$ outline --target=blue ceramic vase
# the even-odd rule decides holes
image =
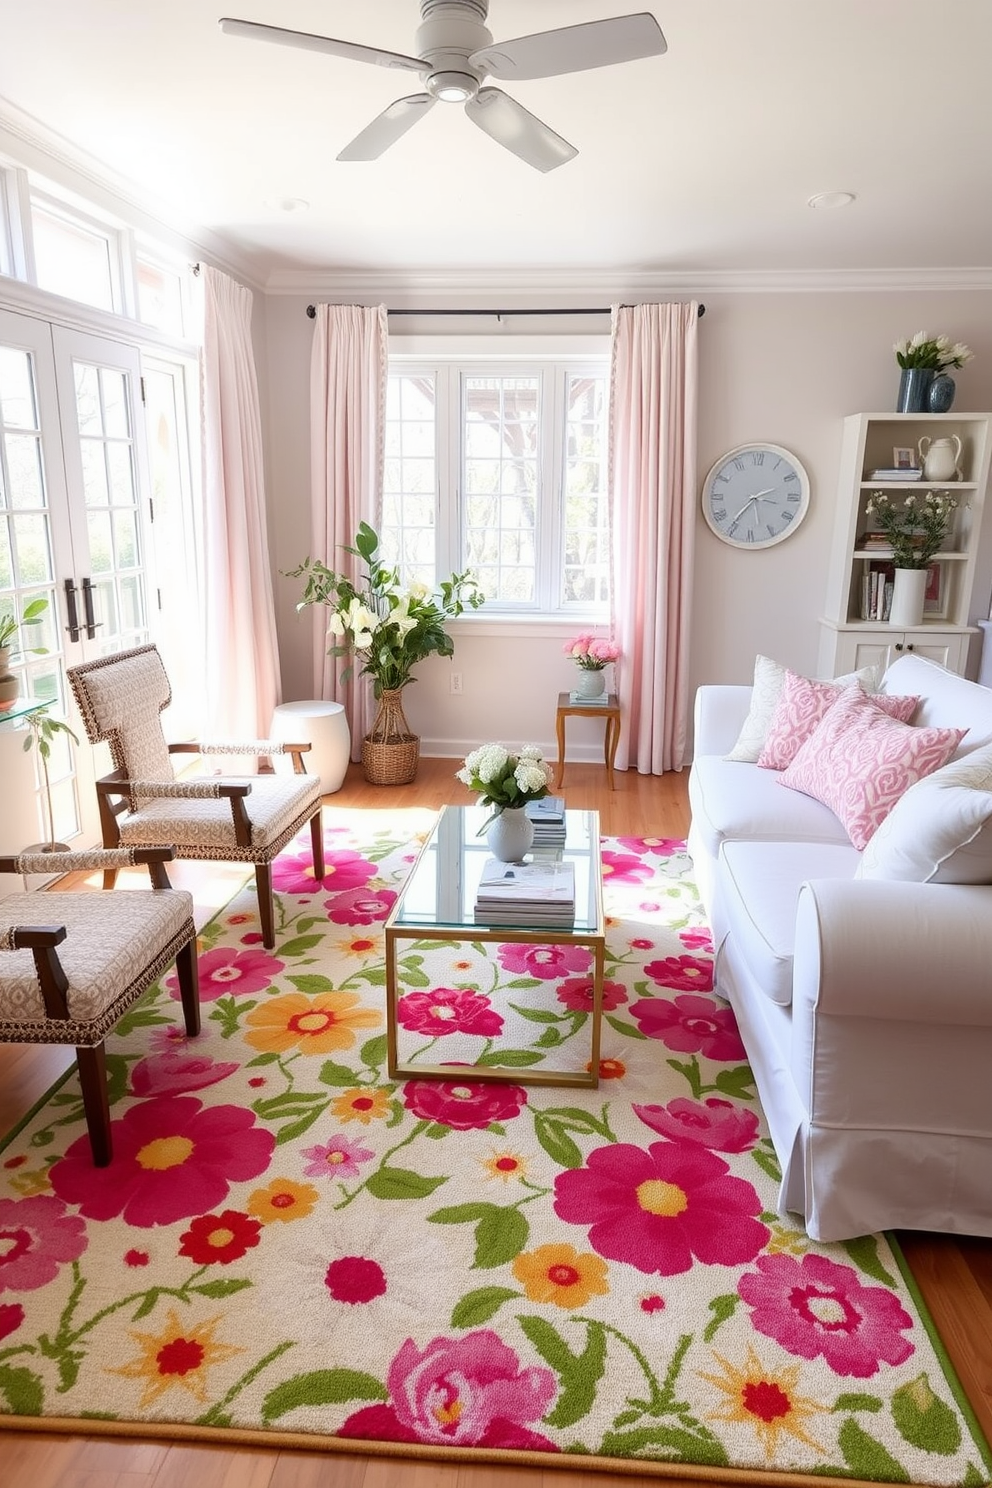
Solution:
[[[929,401],[930,391],[935,375],[935,369],[914,367],[902,369],[900,380],[896,412],[921,413],[931,411]]]
[[[944,372],[938,372],[933,379],[928,393],[928,408],[930,413],[947,413],[951,408],[955,397],[956,387],[954,379]]]

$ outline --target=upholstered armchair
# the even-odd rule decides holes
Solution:
[[[323,880],[324,870],[320,780],[306,774],[302,756],[311,746],[267,740],[166,743],[159,715],[171,700],[171,687],[156,646],[147,645],[70,668],[68,675],[89,741],[108,742],[115,770],[96,782],[104,847],[174,844],[177,858],[254,863],[263,944],[269,949],[275,944],[272,861],[306,822],[310,824],[315,879]],[[226,777],[176,780],[171,756],[184,753],[257,756],[292,755],[293,775],[270,774],[238,779]],[[105,886],[113,886],[115,874],[105,875]]]
[[[85,1117],[95,1166],[106,1166],[112,1159],[112,1145],[104,1038],[128,1009],[172,962],[176,963],[186,1032],[191,1036],[199,1033],[200,1019],[192,896],[170,887],[164,863],[174,857],[171,847],[26,854],[0,858],[0,873],[63,873],[101,869],[105,872],[147,863],[153,887],[112,893],[77,891],[8,895],[0,900],[0,1043],[49,1043],[75,1046]]]

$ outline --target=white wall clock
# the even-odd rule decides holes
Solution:
[[[708,472],[702,491],[703,514],[711,530],[723,541],[740,548],[765,548],[781,542],[797,529],[807,512],[809,503],[809,479],[803,466],[796,456],[779,446],[762,442],[740,445],[719,458]]]

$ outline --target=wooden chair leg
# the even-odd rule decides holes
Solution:
[[[256,887],[259,913],[262,931],[263,946],[267,949],[272,949],[275,943],[273,891],[272,886],[272,863],[258,863],[255,869]]]
[[[201,1026],[198,979],[198,963],[195,937],[179,951],[176,960],[176,966],[179,983],[186,1032],[191,1037],[199,1034]]]
[[[118,869],[111,869],[103,871],[103,890],[111,890],[115,887],[119,871]]]
[[[320,808],[310,820],[312,847],[312,852],[315,880],[322,881],[325,875],[325,870],[322,825],[322,814]]]
[[[110,1164],[112,1156],[112,1143],[105,1050],[103,1042],[94,1047],[77,1047],[76,1051],[79,1077],[90,1143],[95,1166],[102,1167]]]

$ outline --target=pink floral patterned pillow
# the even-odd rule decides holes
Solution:
[[[809,795],[827,805],[842,822],[854,847],[862,851],[874,832],[909,787],[947,762],[968,730],[931,727],[915,728],[888,716],[873,698],[866,697],[857,686],[847,689],[814,730],[780,778],[780,784]]]
[[[787,670],[764,744],[757,760],[758,767],[780,770],[786,769],[817,726],[844,694],[845,687],[836,683],[816,681]],[[890,716],[908,724],[921,700],[918,696],[892,696],[884,694],[872,694],[872,701]]]

